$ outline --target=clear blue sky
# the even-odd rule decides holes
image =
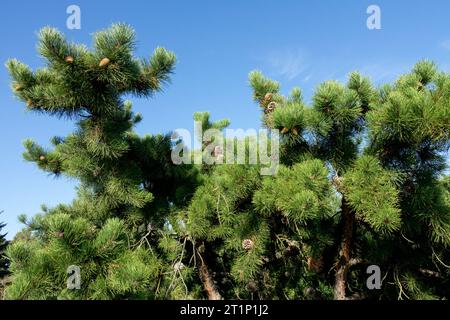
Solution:
[[[432,59],[444,70],[450,70],[450,1],[372,0],[334,1],[330,0],[288,1],[238,0],[92,1],[77,0],[67,1],[19,1],[1,0],[0,5],[0,60],[2,64],[9,58],[15,57],[35,68],[43,65],[43,60],[36,53],[36,31],[49,24],[62,30],[70,40],[91,44],[90,36],[94,31],[107,27],[114,22],[127,22],[136,28],[138,39],[138,55],[148,56],[158,44],[174,51],[179,59],[172,84],[151,100],[134,100],[134,108],[145,116],[137,129],[140,134],[166,132],[179,128],[192,129],[192,112],[207,110],[216,118],[228,117],[232,122],[232,128],[259,128],[259,109],[252,101],[247,81],[247,73],[256,68],[280,82],[285,93],[293,86],[300,86],[308,100],[318,83],[328,79],[344,80],[348,72],[357,69],[369,76],[377,83],[390,81],[400,73],[406,72],[417,60],[425,58]],[[22,160],[22,141],[29,137],[46,146],[53,135],[65,135],[73,130],[74,123],[24,111],[26,107],[14,99],[9,87],[9,79],[5,68],[0,66],[0,77],[0,211],[4,210],[0,221],[6,221],[10,239],[21,228],[16,217],[22,213],[32,215],[39,212],[41,203],[52,206],[62,202],[68,203],[74,198],[76,182],[62,178],[56,179],[40,171],[32,164]],[[66,9],[71,3],[81,7],[82,30],[66,30]],[[366,27],[366,9],[371,4],[380,5],[382,29],[369,31]]]

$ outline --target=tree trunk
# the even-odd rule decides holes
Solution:
[[[346,300],[347,275],[351,264],[350,262],[351,256],[352,239],[355,219],[354,215],[344,197],[342,200],[342,238],[340,247],[339,258],[336,268],[334,292],[334,300]]]
[[[200,260],[199,273],[200,278],[203,284],[203,286],[208,298],[208,300],[222,300],[222,297],[218,291],[217,287],[214,282],[213,278],[205,261],[205,257],[203,256],[202,255],[198,249],[196,249],[196,253]]]

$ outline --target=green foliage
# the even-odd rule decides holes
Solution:
[[[401,213],[398,204],[398,193],[395,183],[396,176],[381,167],[376,158],[368,156],[363,156],[356,161],[351,170],[348,171],[344,177],[344,188],[347,195],[347,200],[355,211],[357,215],[377,231],[384,232],[392,232],[398,229],[401,224]]]
[[[368,79],[356,72],[350,73],[347,85],[328,80],[319,85],[310,104],[303,101],[301,90],[295,87],[287,97],[280,93],[280,84],[255,70],[248,76],[254,99],[261,109],[263,126],[280,131],[280,167],[274,176],[260,176],[260,165],[249,163],[249,154],[262,155],[252,145],[256,137],[227,138],[222,141],[202,141],[200,150],[189,150],[189,157],[211,153],[221,142],[235,149],[242,142],[246,157],[242,164],[173,165],[171,155],[174,144],[170,135],[138,136],[132,129],[143,117],[132,112],[131,103],[121,100],[125,94],[148,98],[168,83],[176,60],[174,54],[158,47],[150,58],[134,58],[135,34],[130,26],[118,24],[93,35],[93,48],[67,42],[59,31],[45,27],[39,34],[38,52],[45,58],[47,67],[34,71],[16,59],[7,62],[15,94],[30,110],[77,119],[77,130],[65,137],[52,137],[52,148],[46,148],[26,139],[24,158],[46,172],[79,180],[78,197],[70,204],[47,208],[30,219],[23,215],[19,219],[26,226],[6,249],[13,281],[6,289],[7,299],[197,299],[220,295],[227,299],[321,299],[367,297],[375,299],[449,299],[450,181],[444,174],[447,164],[450,128],[450,76],[428,61],[419,62],[409,74],[403,75],[394,83],[375,88]],[[383,275],[382,290],[367,290],[365,265],[379,264]],[[228,120],[211,121],[209,112],[194,113],[202,131],[210,129],[221,131],[230,124]],[[67,287],[68,266],[79,266],[81,273],[81,288],[75,291]],[[236,156],[224,147],[222,156],[225,163]],[[0,238],[0,251],[5,246]]]
[[[276,108],[272,115],[274,128],[281,130],[286,128],[290,131],[294,129],[298,131],[303,129],[305,125],[303,105],[296,103],[288,103],[281,108]]]
[[[309,160],[296,164],[290,168],[285,167],[281,167],[275,179],[266,179],[261,189],[256,192],[253,200],[256,209],[265,216],[274,214],[278,212],[283,214],[288,220],[294,223],[303,224],[309,220],[318,219],[322,219],[330,216],[336,209],[333,205],[336,201],[328,176],[328,170],[320,160]]]
[[[45,28],[40,31],[38,51],[47,60],[48,66],[33,73],[30,68],[16,60],[7,61],[7,66],[13,79],[13,87],[18,98],[27,103],[28,108],[66,116],[78,116],[82,111],[98,115],[115,111],[121,94],[126,93],[132,93],[141,96],[147,96],[160,89],[162,84],[168,81],[175,62],[174,54],[161,48],[155,50],[149,61],[134,58],[133,54],[135,39],[134,31],[129,26],[122,24],[117,24],[108,29],[94,34],[94,50],[90,50],[83,45],[69,44],[60,32],[52,28]]]
[[[37,239],[25,241],[21,240],[15,241],[8,249],[8,255],[12,260],[11,269],[14,275],[13,282],[7,289],[6,299],[107,299],[122,297],[149,298],[154,295],[150,287],[158,276],[160,261],[147,250],[140,248],[134,250],[128,250],[127,230],[122,222],[116,218],[108,219],[100,230],[83,218],[74,219],[68,215],[55,212],[43,218],[41,228],[42,232],[49,238],[47,244]],[[71,265],[76,265],[80,267],[81,273],[81,290],[76,290],[65,289],[67,278],[66,269]]]
[[[78,198],[68,205],[60,205],[51,209],[43,207],[43,212],[29,220],[24,215],[20,219],[27,227],[18,235],[7,252],[11,261],[12,283],[6,290],[6,299],[151,299],[168,297],[177,289],[178,297],[194,297],[196,293],[180,291],[182,284],[195,288],[192,274],[189,283],[186,272],[189,268],[182,272],[186,278],[175,277],[172,281],[173,267],[171,257],[166,248],[158,245],[169,237],[177,244],[170,253],[181,252],[180,238],[173,235],[171,229],[165,227],[174,214],[175,206],[184,204],[190,197],[190,189],[197,185],[197,171],[191,167],[175,167],[170,158],[172,145],[169,134],[139,137],[133,131],[133,126],[143,118],[132,112],[131,103],[122,101],[122,95],[126,94],[147,97],[162,89],[162,85],[170,80],[175,61],[174,54],[162,48],[157,48],[148,60],[135,58],[133,54],[135,47],[135,34],[130,26],[118,24],[94,34],[94,45],[92,50],[84,46],[68,43],[60,32],[51,28],[43,28],[39,34],[38,52],[47,60],[47,67],[33,72],[25,65],[13,59],[7,63],[13,82],[13,89],[19,99],[26,102],[29,109],[55,115],[77,118],[77,130],[66,137],[52,137],[53,149],[45,149],[31,140],[26,140],[24,158],[37,164],[40,169],[59,176],[63,175],[80,181]],[[67,289],[67,268],[72,265],[80,267],[82,285],[79,290]]]
[[[250,85],[254,88],[254,92],[253,96],[254,100],[260,103],[263,102],[264,98],[267,93],[278,94],[280,87],[279,83],[271,80],[264,77],[262,73],[258,71],[254,71],[249,74],[249,79]]]
[[[5,238],[6,234],[4,234],[0,233],[0,279],[4,277],[4,276],[8,274],[9,262],[6,256],[5,255],[5,251],[9,243]],[[5,227],[5,223],[0,223],[0,232]],[[0,211],[1,215],[2,211]]]
[[[190,234],[195,237],[205,238],[212,240],[232,234],[236,217],[235,212],[236,208],[246,201],[251,195],[260,182],[259,171],[255,168],[250,168],[240,165],[224,165],[218,167],[205,183],[198,188],[189,207],[189,213],[188,226]]]
[[[356,92],[360,100],[363,113],[365,113],[371,109],[371,105],[376,98],[376,92],[368,78],[363,76],[357,72],[352,72],[349,76],[348,84],[348,88]]]
[[[287,98],[280,94],[280,85],[254,70],[249,76],[254,99],[263,110],[263,125],[280,131],[281,164],[276,175],[262,178],[253,175],[251,166],[216,166],[206,174],[203,185],[198,188],[187,210],[187,231],[201,247],[215,276],[219,290],[225,298],[314,299],[340,298],[335,292],[344,284],[343,296],[395,299],[433,299],[448,298],[448,265],[449,205],[448,178],[440,179],[444,169],[449,135],[448,118],[448,75],[438,72],[432,63],[425,61],[417,64],[411,73],[400,77],[394,84],[374,88],[368,79],[356,72],[350,73],[347,86],[331,80],[318,86],[310,107],[302,101],[301,91],[295,88]],[[367,290],[365,267],[369,264],[380,265],[384,279],[382,289],[376,292]],[[344,270],[345,279],[339,278],[339,270]]]

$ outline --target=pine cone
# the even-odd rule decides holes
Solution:
[[[283,134],[285,134],[289,132],[289,129],[285,127],[281,130],[282,135]]]
[[[100,61],[99,66],[102,67],[106,66],[110,63],[110,59],[106,58],[104,58]]]
[[[75,59],[71,56],[67,56],[65,59],[65,60],[68,64],[72,64],[74,60]]]
[[[19,92],[23,90],[23,86],[19,84],[18,84],[14,86],[14,90],[17,92]]]
[[[40,155],[39,160],[41,161],[43,161],[47,158],[43,155]]]
[[[265,97],[264,95],[264,100],[267,102],[271,101],[273,97],[273,94],[269,92],[270,93],[266,93]]]
[[[246,285],[247,290],[251,292],[256,292],[258,289],[258,287],[256,283],[257,282],[251,281]]]
[[[254,244],[254,242],[253,241],[249,239],[246,239],[242,241],[242,248],[245,250],[251,250],[253,248]]]
[[[266,108],[265,111],[265,113],[270,113],[274,111],[276,107],[276,103],[274,102],[270,102]]]

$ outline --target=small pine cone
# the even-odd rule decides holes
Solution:
[[[254,244],[254,242],[253,241],[249,239],[246,239],[242,241],[242,248],[245,250],[251,250],[253,248]]]
[[[65,232],[62,231],[58,232],[57,236],[60,238],[63,238],[64,237],[64,233]]]
[[[256,283],[257,282],[251,281],[246,285],[247,290],[251,292],[255,292],[258,291],[258,287]]]
[[[40,155],[39,160],[41,161],[43,161],[47,158],[43,155]]]
[[[298,129],[297,128],[293,128],[292,131],[293,134],[297,136],[298,134]]]
[[[270,113],[274,111],[276,107],[276,103],[274,102],[270,102],[267,106],[265,110],[265,113]]]
[[[29,107],[32,107],[33,105],[33,103],[31,99],[28,99],[26,104],[28,108]]]
[[[282,135],[283,134],[285,134],[289,132],[289,129],[285,127],[281,130]]]
[[[110,59],[106,58],[104,58],[100,61],[99,66],[102,67],[106,66],[110,63]]]
[[[67,56],[65,59],[65,60],[68,64],[72,64],[74,62],[74,58],[71,56]]]
[[[264,99],[266,102],[270,102],[272,100],[273,96],[273,94],[269,92],[270,93],[266,93],[265,97],[264,95]]]
[[[19,92],[23,90],[23,86],[19,84],[17,84],[14,86],[14,90],[17,92]]]

